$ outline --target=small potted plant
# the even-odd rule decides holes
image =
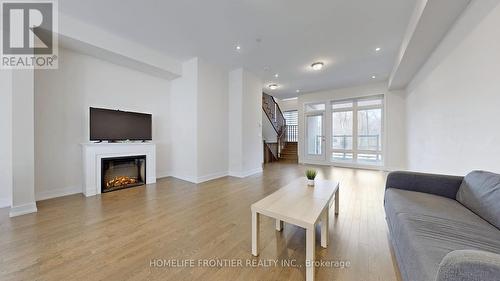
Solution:
[[[314,186],[314,180],[317,174],[317,171],[312,169],[308,169],[307,171],[306,169],[307,185],[310,186]]]

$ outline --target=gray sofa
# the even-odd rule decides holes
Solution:
[[[500,281],[500,175],[481,171],[474,171],[463,177],[415,173],[411,172],[393,172],[388,175],[385,194],[385,211],[393,247],[401,274],[404,281]]]

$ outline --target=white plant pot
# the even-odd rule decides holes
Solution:
[[[314,186],[314,178],[313,180],[307,179],[307,185],[310,186]]]

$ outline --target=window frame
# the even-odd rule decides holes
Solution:
[[[324,101],[305,102],[303,105],[303,110],[304,138],[304,157],[307,161],[311,161],[315,163],[323,163],[328,162],[327,157],[329,150],[328,140],[327,136],[328,132],[328,123],[329,121],[327,116],[328,110],[329,101],[328,100]],[[308,149],[307,128],[307,116],[322,116],[322,142],[321,146],[322,150],[320,155],[309,154],[307,150]],[[313,106],[319,106],[321,109],[314,109]],[[308,107],[311,107],[311,110],[308,110]],[[299,119],[300,117],[300,111],[299,113]],[[300,131],[299,133],[299,139],[300,137]]]
[[[286,140],[288,142],[298,142],[299,136],[298,130],[299,126],[299,118],[298,109],[293,109],[291,110],[287,110],[283,112],[283,116],[284,116],[286,122],[287,130],[286,135],[287,133]],[[287,119],[287,116],[292,118]],[[289,121],[293,121],[294,122],[289,122]]]
[[[294,124],[288,124],[288,123],[287,121],[287,125],[293,125],[298,126],[299,121],[298,123],[299,117],[298,110],[296,109],[291,109],[293,110],[289,110],[283,111],[283,115],[285,118],[286,121],[288,119],[285,117],[286,113],[294,112],[295,116],[296,115],[295,119],[296,123]]]
[[[385,157],[384,156],[385,149],[384,145],[385,135],[385,95],[371,95],[373,96],[368,96],[353,98],[334,100],[330,101],[331,134],[330,135],[331,140],[329,158],[332,163],[349,163],[373,165],[383,165]],[[380,149],[374,150],[360,150],[358,147],[358,112],[362,110],[369,110],[372,109],[381,109],[381,126]],[[352,112],[352,149],[343,149],[333,148],[333,144],[334,130],[333,126],[334,122],[334,112]],[[375,155],[378,160],[372,162],[368,161],[359,160],[357,156],[361,154]],[[352,159],[345,159],[347,160],[333,158],[334,153],[352,154]],[[380,100],[380,104],[368,105],[358,105],[359,101],[365,101],[368,100]],[[333,108],[334,104],[348,103],[349,102],[353,103],[351,107],[337,108]]]

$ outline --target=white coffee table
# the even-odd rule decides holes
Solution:
[[[321,220],[321,246],[326,249],[328,242],[328,221],[329,209],[333,199],[335,203],[335,215],[337,215],[339,210],[339,186],[338,182],[326,180],[315,180],[315,187],[308,187],[305,178],[301,178],[294,181],[259,201],[251,205],[252,217],[252,255],[258,256],[259,242],[259,218],[260,214],[276,219],[276,230],[281,231],[283,227],[283,221],[306,229],[306,265],[311,265],[306,267],[306,281],[314,281],[315,235],[315,225]]]

